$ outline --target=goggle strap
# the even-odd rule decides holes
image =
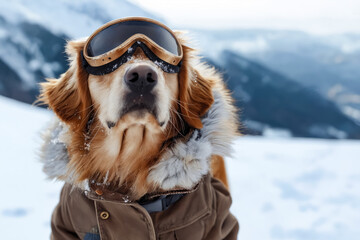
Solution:
[[[137,41],[122,55],[118,58],[108,63],[101,66],[95,67],[89,65],[84,56],[82,50],[81,52],[82,64],[84,68],[89,74],[96,75],[105,75],[110,73],[114,71],[129,60],[136,51],[137,47],[141,47],[146,56],[157,65],[165,72],[170,73],[178,73],[180,70],[181,62],[177,65],[173,65],[166,62],[161,59],[152,52],[143,42]]]

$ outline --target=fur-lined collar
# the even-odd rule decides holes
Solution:
[[[162,189],[166,191],[177,188],[186,189],[192,189],[202,178],[202,177],[210,172],[210,163],[212,155],[228,156],[232,153],[231,143],[237,132],[230,126],[235,119],[235,114],[227,96],[220,90],[214,90],[213,93],[215,101],[207,113],[202,119],[203,129],[193,131],[192,135],[185,143],[183,139],[178,139],[162,154],[158,163],[151,168],[147,180],[150,184],[154,184]],[[45,132],[43,136],[44,140],[40,157],[44,165],[43,170],[50,179],[60,179],[72,183],[71,177],[63,177],[67,174],[69,159],[66,142],[68,127],[57,119]],[[88,189],[88,183],[85,181],[81,188]]]

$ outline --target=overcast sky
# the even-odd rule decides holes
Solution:
[[[360,0],[253,0],[219,0],[215,1],[209,0],[180,0],[176,1],[168,0],[135,0],[134,2],[146,9],[152,12],[163,16],[171,26],[189,28],[187,27],[210,28],[255,28],[282,29],[301,30],[313,33],[320,34],[351,32],[355,32],[360,33]]]

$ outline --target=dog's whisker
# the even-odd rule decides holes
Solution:
[[[171,97],[170,98],[171,100],[177,102],[181,107],[186,108],[185,104],[186,103],[184,103],[181,101],[177,99],[175,99]],[[187,108],[189,113],[190,114],[194,116],[196,116],[192,118],[191,116],[187,116],[188,118],[193,119],[197,119],[198,117],[198,115],[194,113]],[[190,106],[194,104],[186,104],[187,105],[189,106],[190,105]],[[179,112],[179,114],[181,114],[182,116],[186,116],[184,115]]]
[[[180,131],[175,125],[172,121],[172,120],[171,118],[169,122],[178,133],[180,135],[184,137],[184,136]],[[182,119],[179,120],[182,121]]]

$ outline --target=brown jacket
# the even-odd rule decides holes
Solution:
[[[78,239],[127,240],[145,239],[153,240],[158,239],[175,240],[195,240],[200,239],[215,240],[226,239],[231,240],[237,238],[237,234],[239,227],[237,220],[229,211],[231,200],[229,193],[223,184],[210,176],[205,176],[195,189],[186,194],[178,201],[168,209],[161,212],[155,212],[150,214],[141,205],[136,202],[128,202],[124,196],[119,194],[109,194],[96,191],[85,192],[78,188],[74,188],[68,183],[64,185],[61,194],[60,201],[53,214],[51,223],[52,229],[51,239],[58,240],[67,240]]]

